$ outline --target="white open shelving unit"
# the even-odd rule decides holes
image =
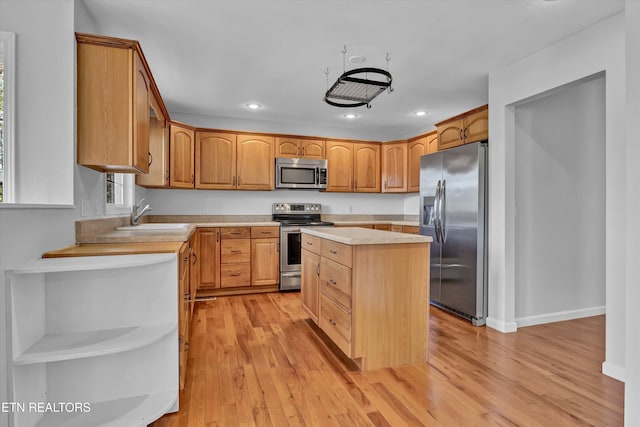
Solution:
[[[17,409],[10,413],[10,425],[15,427],[54,426],[145,426],[165,413],[177,410],[179,386],[178,339],[178,271],[177,254],[154,254],[40,259],[6,270],[7,296],[6,300],[9,325],[9,400],[15,403]]]

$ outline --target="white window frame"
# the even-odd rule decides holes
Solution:
[[[115,215],[130,214],[133,205],[135,174],[114,173],[114,179],[117,184],[114,188],[116,191],[116,203],[109,203],[107,200],[107,187],[108,183],[107,178],[107,173],[104,174],[105,204],[105,213],[108,215]]]
[[[3,187],[3,196],[2,203],[13,203],[15,200],[15,184],[14,155],[15,151],[14,130],[15,116],[14,118],[15,104],[15,33],[0,31],[0,57],[4,65],[4,76],[3,89],[4,93],[3,114],[4,130],[3,165],[4,173],[2,177]]]

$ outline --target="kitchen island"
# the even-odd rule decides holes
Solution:
[[[349,228],[311,227],[302,229],[302,284],[301,295],[303,307],[315,324],[330,338],[333,343],[363,371],[426,361],[427,353],[430,237],[360,228]]]

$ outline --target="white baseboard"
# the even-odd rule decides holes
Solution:
[[[514,322],[506,322],[489,317],[487,317],[486,322],[486,326],[504,333],[509,333],[517,331],[517,324]]]
[[[602,372],[603,374],[613,378],[622,382],[625,382],[625,368],[605,361],[602,365]]]
[[[558,312],[526,317],[518,318],[516,320],[517,327],[522,327],[562,321],[582,318],[605,314],[605,306],[599,306],[597,307],[593,307],[581,309]]]

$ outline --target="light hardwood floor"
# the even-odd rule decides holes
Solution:
[[[595,426],[623,426],[623,384],[601,374],[601,364],[604,359],[604,316],[523,328],[512,334],[502,334],[489,328],[477,327],[432,307],[430,313],[429,362],[360,373],[311,326],[300,306],[299,293],[273,293],[232,297],[196,303],[186,384],[178,413],[166,415],[151,425],[155,427],[248,426]]]

